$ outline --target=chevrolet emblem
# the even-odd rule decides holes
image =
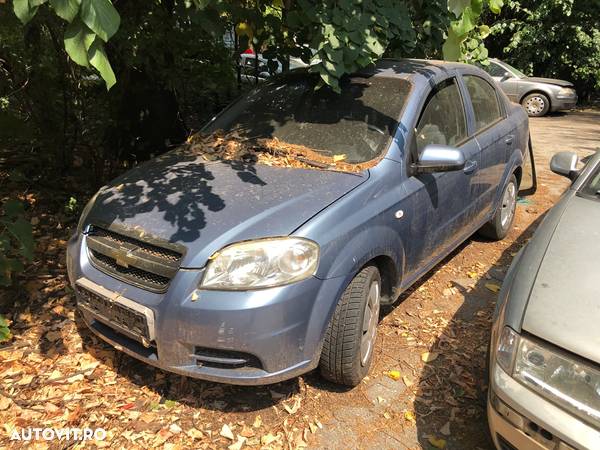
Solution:
[[[118,266],[125,268],[127,268],[136,261],[136,257],[132,254],[140,247],[136,247],[132,249],[127,249],[124,247],[120,247],[120,251],[124,251],[127,253],[119,253],[115,254],[115,261]]]

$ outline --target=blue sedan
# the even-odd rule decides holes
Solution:
[[[489,75],[474,66],[445,62],[410,60],[383,60],[375,66],[343,79],[338,93],[321,83],[319,76],[300,70],[271,79],[237,101],[207,124],[200,138],[131,170],[101,189],[87,205],[68,247],[68,271],[85,322],[94,333],[127,354],[168,371],[202,379],[239,384],[266,384],[288,379],[319,367],[325,379],[354,386],[370,371],[381,304],[392,304],[400,294],[476,231],[492,239],[502,239],[512,227],[518,190],[535,185],[527,116],[522,107],[511,104]]]

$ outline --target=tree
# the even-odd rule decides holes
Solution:
[[[596,0],[521,0],[523,1],[509,1],[499,17],[485,17],[485,21],[491,26],[491,32],[495,39],[489,44],[492,53],[515,65],[528,74],[570,80],[574,82],[581,97],[588,98],[600,88],[600,3]]]
[[[477,23],[486,5],[494,13],[499,12],[503,0],[448,0],[447,7],[444,2],[424,2],[416,0],[364,0],[360,1],[298,0],[277,0],[273,1],[251,0],[187,0],[181,3],[173,0],[173,4],[180,12],[185,8],[193,8],[213,16],[219,21],[242,25],[253,46],[258,49],[266,48],[283,59],[290,55],[299,56],[312,63],[309,70],[319,73],[323,83],[338,89],[340,77],[368,65],[388,52],[397,55],[408,55],[419,49],[431,53],[432,45],[417,45],[430,39],[437,44],[445,33],[444,56],[448,59],[485,60],[487,56],[482,41],[488,29],[478,27]],[[47,6],[68,23],[64,37],[64,45],[71,59],[81,66],[93,66],[103,78],[108,89],[115,84],[116,78],[105,50],[105,45],[119,29],[121,19],[119,13],[110,0],[48,0],[13,0],[14,12],[24,24],[29,22],[40,8]],[[430,10],[421,14],[423,8]]]

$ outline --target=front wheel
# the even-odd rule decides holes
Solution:
[[[479,230],[479,234],[494,240],[502,240],[508,233],[514,221],[517,200],[518,188],[518,183],[515,175],[512,175],[503,191],[500,204],[491,220],[487,223]]]
[[[533,93],[526,96],[521,102],[527,113],[531,117],[539,117],[543,116],[549,112],[550,106],[550,102],[547,96],[543,94],[539,93]]]
[[[368,373],[372,360],[380,309],[381,291],[381,278],[378,269],[374,266],[366,266],[356,275],[342,294],[325,335],[320,361],[320,370],[323,377],[334,382],[350,386],[357,386]]]

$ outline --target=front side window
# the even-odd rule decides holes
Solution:
[[[482,78],[471,75],[464,76],[465,83],[471,99],[474,111],[475,119],[475,127],[476,131],[483,129],[499,120],[502,116],[502,112],[495,88]]]
[[[600,201],[600,168],[597,168],[592,175],[585,184],[579,191],[587,197],[593,198]]]
[[[436,89],[423,110],[416,129],[416,133],[417,149],[419,153],[428,145],[435,144],[453,146],[459,145],[467,136],[466,120],[461,95],[455,80],[451,79],[444,82],[436,87]]]

